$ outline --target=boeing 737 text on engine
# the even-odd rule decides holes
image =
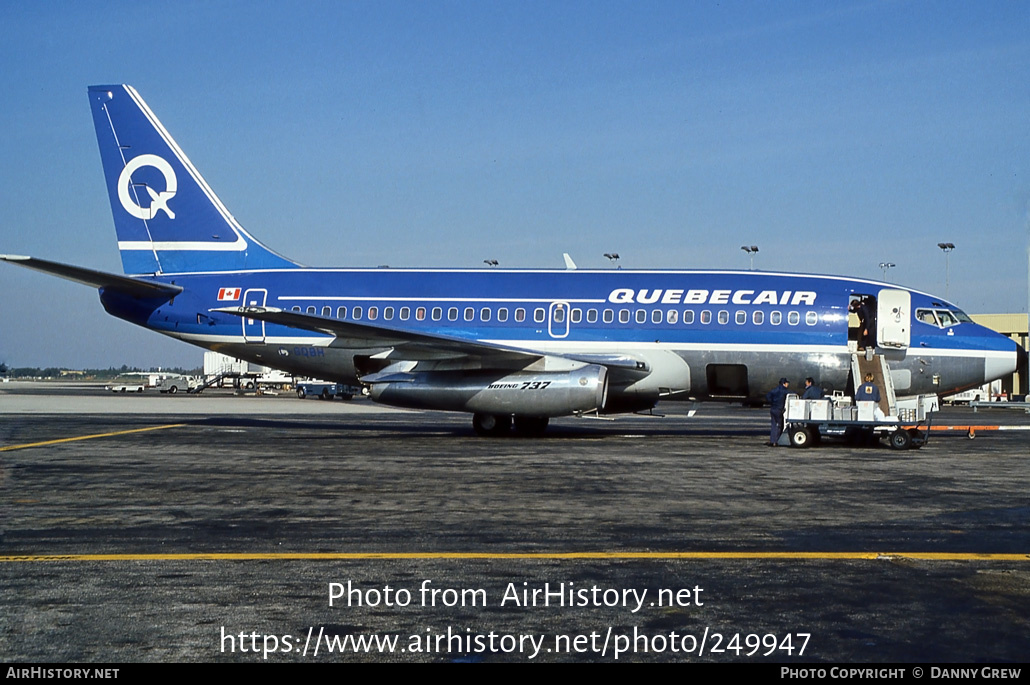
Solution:
[[[857,333],[849,324],[849,305],[857,300],[876,303],[876,352],[889,360],[889,374],[898,395],[945,394],[980,385],[1013,372],[1019,352],[1012,341],[972,322],[958,307],[935,296],[879,282],[832,276],[730,271],[338,269],[304,267],[266,248],[235,220],[136,91],[127,85],[90,87],[88,91],[125,276],[28,257],[5,255],[3,260],[96,287],[109,314],[186,342],[292,373],[363,386],[373,400],[397,406],[470,412],[479,434],[539,433],[552,417],[646,410],[662,399],[759,401],[779,377],[813,377],[824,389],[850,388]]]

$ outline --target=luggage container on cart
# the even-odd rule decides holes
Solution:
[[[816,400],[804,400],[793,394],[788,396],[785,417],[786,428],[785,434],[793,447],[807,447],[818,444],[823,437],[838,437],[857,444],[873,444],[885,438],[891,448],[901,450],[920,447],[928,442],[929,424],[927,408],[932,407],[935,396],[918,396],[904,406],[896,408],[894,415],[884,415],[876,410],[876,402],[852,402],[852,398],[839,395]]]

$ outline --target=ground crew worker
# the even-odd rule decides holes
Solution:
[[[872,373],[866,373],[864,377],[865,381],[856,391],[856,401],[870,401],[879,403],[881,398],[879,389],[873,382],[874,377]]]
[[[766,396],[766,400],[770,405],[770,441],[768,446],[772,447],[776,447],[783,430],[783,423],[786,399],[789,392],[789,383],[788,379],[784,377],[779,380],[779,385],[770,391]]]
[[[822,388],[816,386],[813,378],[808,376],[805,380],[805,390],[800,399],[810,400],[808,399],[822,399],[823,395]]]

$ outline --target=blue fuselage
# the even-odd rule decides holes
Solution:
[[[829,391],[847,389],[855,330],[849,331],[849,303],[854,297],[896,288],[885,283],[828,276],[746,272],[684,271],[402,270],[289,269],[169,275],[151,279],[185,288],[172,301],[144,301],[101,292],[105,307],[116,316],[192,343],[286,371],[352,383],[359,381],[362,359],[391,355],[391,348],[359,338],[347,338],[211,311],[232,306],[268,307],[374,326],[384,330],[446,336],[553,354],[624,354],[644,359],[654,371],[646,378],[611,389],[616,394],[705,399],[760,399],[781,375],[798,382],[808,375]],[[923,292],[911,291],[911,337],[907,348],[879,350],[888,356],[898,395],[944,394],[980,384],[1015,369],[1017,352],[1013,341],[974,323],[953,305]],[[456,359],[453,367],[474,366],[474,360]]]

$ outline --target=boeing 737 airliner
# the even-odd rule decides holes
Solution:
[[[781,375],[797,381],[811,375],[826,390],[853,388],[858,338],[849,306],[860,300],[875,313],[875,347],[897,395],[947,394],[1013,373],[1019,352],[1014,342],[972,322],[958,307],[935,296],[879,282],[831,276],[729,271],[344,269],[306,268],[270,250],[242,229],[133,87],[93,86],[88,90],[125,276],[26,257],[6,255],[4,260],[98,288],[103,306],[111,315],[193,344],[289,372],[364,386],[373,400],[397,406],[472,412],[474,429],[485,434],[539,433],[551,417],[636,411],[653,407],[660,399],[760,400]]]

